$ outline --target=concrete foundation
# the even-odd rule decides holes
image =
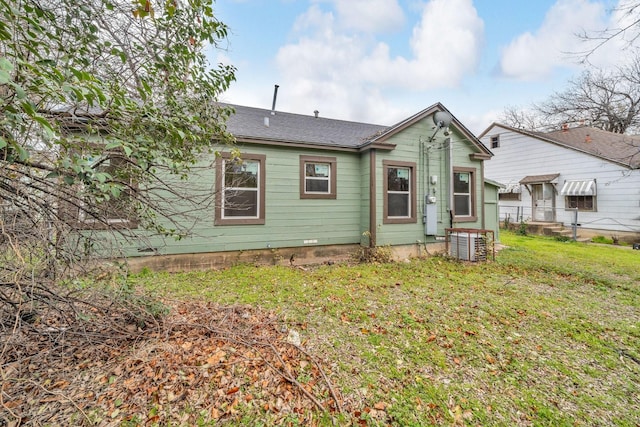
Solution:
[[[130,258],[126,260],[130,271],[135,274],[145,268],[155,271],[174,272],[225,268],[236,264],[247,263],[259,265],[316,265],[325,263],[343,263],[357,260],[363,248],[359,245],[340,245],[284,248],[206,253],[167,255],[158,255]],[[446,245],[442,242],[428,245],[420,244],[394,246],[390,247],[392,258],[399,261],[412,258],[421,258],[444,252]]]

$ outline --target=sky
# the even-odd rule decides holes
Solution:
[[[439,101],[469,129],[477,135],[500,118],[506,108],[525,108],[567,87],[569,79],[577,77],[587,67],[609,68],[623,65],[630,57],[628,47],[621,38],[610,42],[590,57],[590,65],[581,64],[578,54],[590,46],[577,35],[619,27],[627,18],[617,10],[620,0],[215,0],[213,6],[216,17],[229,26],[229,38],[207,52],[210,63],[235,65],[237,81],[219,99],[224,102],[271,109],[275,85],[279,85],[275,110],[312,115],[316,109],[322,117],[391,126]]]

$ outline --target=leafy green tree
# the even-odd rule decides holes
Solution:
[[[221,65],[211,67],[204,52],[208,48],[220,48],[227,38],[227,26],[216,18],[210,0],[99,0],[79,2],[75,0],[0,0],[0,249],[6,266],[23,257],[25,251],[39,254],[31,259],[55,261],[67,266],[99,237],[96,233],[77,233],[77,229],[101,229],[126,234],[131,225],[160,233],[181,235],[187,232],[177,214],[188,210],[187,204],[203,206],[202,200],[174,201],[188,193],[178,183],[186,182],[190,171],[202,155],[232,141],[225,128],[225,121],[231,111],[218,105],[216,99],[234,80],[234,67]],[[1,283],[16,283],[16,268],[5,268]],[[0,299],[9,300],[8,294],[0,292]],[[52,274],[50,267],[37,272]]]

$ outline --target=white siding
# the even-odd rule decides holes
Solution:
[[[568,227],[573,220],[573,212],[565,211],[565,198],[559,194],[565,180],[582,180],[595,179],[597,183],[597,212],[579,212],[578,221],[583,228],[587,228],[614,231],[627,231],[640,232],[640,169],[633,170],[582,152],[566,148],[494,125],[486,132],[482,140],[489,147],[491,143],[491,136],[499,135],[499,147],[493,148],[494,157],[485,163],[485,177],[504,184],[517,182],[526,176],[560,173],[556,187],[556,220]],[[517,207],[521,208],[525,221],[531,220],[531,194],[522,186],[521,201],[500,201],[501,221],[508,212],[514,220]]]

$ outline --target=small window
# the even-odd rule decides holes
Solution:
[[[403,162],[389,162],[385,161],[383,164],[384,194],[384,223],[412,223],[416,222],[416,194],[415,163]]]
[[[458,221],[474,221],[477,219],[475,213],[475,170],[467,168],[454,168],[454,181],[453,185],[454,197],[454,219]]]
[[[566,200],[565,204],[567,208],[577,209],[580,211],[596,211],[596,205],[594,196],[566,196]]]
[[[498,148],[500,145],[499,135],[494,135],[496,136],[491,136],[491,148]]]
[[[499,200],[504,201],[520,201],[521,199],[521,193],[519,192],[507,192],[503,193],[499,193]]]
[[[134,199],[137,186],[131,178],[130,161],[119,152],[106,152],[98,155],[91,154],[83,155],[96,174],[102,173],[108,175],[108,180],[119,185],[115,187],[104,197],[97,197],[89,193],[82,184],[77,189],[81,201],[79,205],[75,205],[75,211],[74,216],[80,228],[89,229],[102,229],[113,228],[117,229],[136,228],[138,224]]]
[[[225,152],[216,162],[216,225],[264,224],[265,213],[264,208],[265,169],[264,165],[265,155],[244,155],[240,158],[233,158]]]
[[[336,157],[300,156],[300,198],[307,199],[315,198],[316,199],[335,199],[337,183],[336,180],[337,173],[336,168]]]

